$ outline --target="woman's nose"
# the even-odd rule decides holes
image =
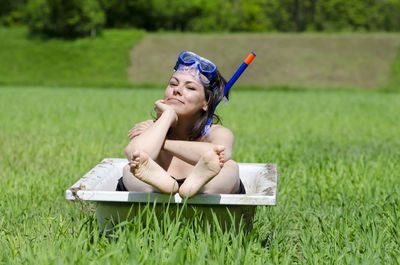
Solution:
[[[175,93],[173,94],[177,94],[181,95],[182,93],[182,86],[180,85],[176,85],[178,86],[174,86],[173,92]]]

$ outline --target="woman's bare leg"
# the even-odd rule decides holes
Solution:
[[[238,165],[234,160],[230,160],[225,162],[220,172],[205,185],[203,187],[198,193],[213,194],[233,194],[237,192],[240,186],[239,169]]]
[[[160,192],[169,194],[178,192],[178,185],[176,181],[172,178],[169,175],[165,170],[154,161],[144,152],[137,151],[133,153],[132,161],[129,168],[130,172],[125,174],[125,167],[124,170],[124,176],[123,180],[124,184],[128,190],[132,191],[136,191],[155,192],[154,188]]]
[[[179,189],[179,193],[181,197],[192,197],[198,193],[202,187],[220,173],[223,162],[222,163],[223,158],[224,146],[218,146],[202,155],[199,161],[194,167],[192,171]]]
[[[123,183],[126,188],[128,191],[139,192],[159,192],[157,189],[150,185],[140,180],[133,175],[130,170],[131,169],[130,164],[128,164],[124,166],[123,171]]]

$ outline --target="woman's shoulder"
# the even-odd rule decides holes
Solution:
[[[210,127],[210,134],[215,133],[232,133],[231,130],[219,124],[215,124]]]
[[[210,127],[209,135],[208,133],[207,137],[206,135],[204,140],[208,142],[213,142],[214,139],[227,138],[232,138],[233,140],[233,134],[231,130],[223,126],[218,124],[215,124]]]

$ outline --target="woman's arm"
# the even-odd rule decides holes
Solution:
[[[139,135],[145,131],[148,128],[153,125],[155,121],[153,120],[148,120],[135,124],[135,126],[133,128],[129,130],[128,136],[130,139],[131,140],[135,137]]]
[[[215,145],[211,143],[205,142],[188,141],[176,140],[170,140],[166,139],[164,144],[163,149],[164,150],[184,161],[194,166],[199,160],[202,154],[208,151],[213,149]]]
[[[234,137],[231,131],[228,129],[218,125],[211,126],[210,134],[206,137],[203,142],[191,141],[170,140],[166,139],[164,144],[163,149],[168,152],[182,160],[192,165],[196,164],[204,153],[208,151],[213,149],[217,145],[221,145],[225,147],[224,156],[225,154],[225,161],[227,161],[231,158],[234,140]]]
[[[177,121],[177,116],[174,110],[170,107],[164,104],[163,101],[157,101],[155,104],[156,110],[160,116],[158,120],[152,125],[139,135],[133,138],[125,149],[125,154],[128,160],[131,161],[132,155],[136,151],[141,151],[145,152],[154,160],[157,158],[162,147],[167,133],[170,127],[174,125]]]

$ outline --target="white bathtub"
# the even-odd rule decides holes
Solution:
[[[162,204],[169,203],[169,212],[175,213],[177,205],[181,205],[187,202],[182,217],[190,217],[194,211],[201,211],[204,220],[210,220],[214,212],[220,223],[231,224],[232,222],[228,212],[235,217],[235,225],[237,226],[241,218],[243,218],[244,225],[247,229],[251,229],[256,207],[276,205],[277,179],[277,165],[271,164],[239,163],[240,177],[245,187],[246,191],[246,195],[226,194],[199,194],[190,199],[185,201],[177,194],[171,196],[167,194],[136,192],[127,192],[115,191],[118,180],[122,175],[122,169],[127,163],[127,159],[113,158],[106,158],[86,174],[66,191],[66,200],[75,200],[96,202],[96,213],[99,225],[109,227],[121,220],[126,220],[130,216],[134,215],[140,204],[152,203],[160,210],[166,208],[161,208]]]

